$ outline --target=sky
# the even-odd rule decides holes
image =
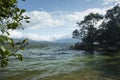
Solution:
[[[30,17],[30,22],[29,24],[23,23],[24,30],[21,29],[17,30],[10,30],[11,37],[14,38],[28,38],[32,40],[39,41],[54,41],[60,39],[68,38],[72,38],[72,32],[76,29],[78,29],[76,22],[83,20],[84,16],[85,16],[92,12],[94,13],[105,14],[107,9],[111,8],[111,7],[120,2],[120,0],[26,0],[24,3],[22,0],[18,0],[18,6],[21,8],[27,9],[26,10],[25,16],[26,15]]]

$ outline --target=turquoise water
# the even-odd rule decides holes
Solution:
[[[89,69],[88,73],[89,72],[95,71],[96,73],[98,70],[99,74],[96,76],[99,76],[100,80],[119,80],[120,78],[120,55],[119,53],[105,52],[95,52],[90,53],[82,51],[73,50],[69,50],[68,48],[70,44],[47,44],[47,46],[43,48],[38,48],[40,47],[27,49],[26,50],[18,52],[19,53],[20,53],[24,56],[24,60],[21,62],[15,59],[11,58],[8,67],[4,68],[0,68],[0,80],[42,80],[45,78],[52,76],[64,74],[68,74],[75,71],[81,71],[79,70]],[[49,78],[46,80],[52,80],[51,78],[49,79]],[[82,74],[86,74],[87,73],[82,73]],[[61,77],[58,78],[61,80],[63,80],[59,78]],[[77,75],[81,75],[81,73],[80,74]],[[55,80],[59,80],[57,79],[55,79]],[[66,80],[68,79],[63,79]],[[54,80],[54,76],[53,78]],[[89,80],[88,78],[87,80]],[[96,80],[95,78],[94,80]]]

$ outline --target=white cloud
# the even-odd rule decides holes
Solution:
[[[103,0],[103,4],[106,5],[111,3],[115,3],[116,4],[120,3],[120,0]],[[93,1],[91,0],[85,0],[88,2]]]
[[[84,16],[85,16],[92,12],[95,13],[104,14],[106,13],[106,9],[94,8],[93,9],[89,9],[85,11],[81,12],[63,12],[61,11],[57,12],[53,12],[39,11],[34,11],[28,12],[25,14],[32,18],[29,20],[32,21],[28,24],[23,24],[23,25],[25,28],[25,30],[21,32],[21,31],[16,30],[12,31],[10,31],[11,35],[11,37],[16,38],[24,38],[26,37],[32,40],[41,41],[53,41],[61,38],[70,37],[72,33],[73,30],[77,28],[76,26],[76,22],[79,21],[83,20]],[[43,33],[39,30],[44,30],[47,31]],[[48,30],[51,28],[52,31],[53,29],[53,32]],[[55,30],[54,32],[55,28],[57,28],[56,32]],[[49,33],[50,32],[52,33]]]
[[[34,33],[30,33],[24,34],[16,30],[11,31],[13,30],[8,31],[10,32],[10,37],[15,38],[29,38],[30,40],[41,41],[52,41],[63,38],[69,38],[70,36],[71,35],[67,35],[61,34],[62,35],[57,34],[51,35],[42,35],[42,36],[38,34]]]
[[[29,33],[26,35],[29,39],[37,41],[51,41],[52,39],[48,36],[46,36],[42,35],[44,36],[40,36],[37,34],[33,33]]]
[[[39,29],[49,27],[55,27],[60,26],[64,24],[64,22],[65,21],[61,20],[54,18],[55,17],[51,14],[47,12],[43,11],[33,11],[25,13],[32,18],[30,20],[31,23],[29,24],[24,25],[28,27],[26,28],[33,29]]]
[[[103,0],[104,2],[104,4],[114,3],[112,2],[116,3],[120,3],[120,0]]]
[[[65,12],[67,13],[60,11],[62,12],[55,12],[51,13],[43,11],[34,11],[28,12],[25,14],[31,17],[30,22],[30,24],[24,24],[24,26],[28,29],[30,29],[35,30],[35,29],[37,30],[43,28],[54,27],[58,27],[66,25],[70,26],[68,25],[74,25],[76,21],[82,20],[84,17],[84,16],[89,14],[90,12],[97,13],[97,12],[101,14],[105,14],[105,10],[103,9],[97,8],[93,8],[95,9],[89,9],[85,11],[81,12],[70,12],[72,13]]]
[[[22,32],[15,30],[9,30],[10,36],[10,37],[15,38],[22,38],[24,34]]]
[[[46,36],[42,35],[44,36],[40,36],[37,34],[33,33],[29,33],[25,36],[32,40],[39,41],[52,41],[52,39],[48,36]]]

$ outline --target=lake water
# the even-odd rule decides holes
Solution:
[[[54,44],[50,43],[52,44],[46,44],[47,46],[43,48],[35,47],[37,48],[31,48],[18,52],[20,53],[24,56],[24,60],[21,62],[15,59],[11,58],[8,67],[4,68],[0,68],[0,80],[120,80],[120,55],[119,53],[105,52],[92,52],[90,53],[82,51],[73,50],[69,50],[68,47],[72,44]]]

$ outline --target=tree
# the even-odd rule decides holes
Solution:
[[[77,30],[74,30],[72,36],[73,34],[73,38],[79,38],[79,30],[75,29]]]
[[[75,31],[73,32],[77,34],[78,35],[74,35],[77,36],[81,36],[83,45],[86,47],[85,45],[87,45],[87,48],[84,49],[88,49],[92,50],[95,45],[94,46],[94,42],[96,42],[99,44],[97,45],[96,46],[98,50],[102,48],[102,50],[115,50],[115,51],[120,49],[120,6],[118,3],[117,5],[112,8],[113,9],[108,9],[105,15],[104,16],[98,15],[100,14],[96,14],[90,13],[89,15],[85,16],[84,20],[80,22],[76,23],[79,25],[80,29],[79,31]],[[98,26],[97,30],[95,27],[99,20],[101,20],[102,18],[102,23]],[[74,37],[77,38],[79,37]],[[79,33],[79,35],[78,34]]]
[[[25,39],[22,41],[15,43],[13,39],[8,36],[10,36],[9,31],[10,30],[15,30],[20,28],[24,28],[22,26],[22,22],[24,22],[29,23],[28,19],[30,18],[28,16],[24,16],[23,14],[25,11],[25,9],[21,9],[17,6],[18,2],[18,0],[0,0],[0,29],[1,33],[0,38],[0,61],[1,67],[6,67],[8,65],[9,57],[12,56],[13,56],[18,59],[22,61],[22,55],[20,54],[16,54],[17,51],[24,48],[27,43],[27,40],[29,39]],[[11,47],[13,49],[8,49]]]
[[[107,13],[105,14],[105,18],[103,22],[100,27],[101,28],[101,32],[99,29],[100,36],[99,34],[98,38],[99,36],[98,41],[101,42],[99,43],[103,45],[115,47],[120,46],[120,8],[119,4],[117,5],[111,9],[107,10]]]
[[[103,18],[104,17],[98,14],[99,13],[93,14],[95,13],[90,13],[89,15],[85,16],[84,20],[80,22],[77,22],[77,23],[80,28],[79,33],[80,34],[76,36],[81,36],[82,40],[82,42],[86,44],[88,48],[88,50],[93,50],[93,46],[95,38],[95,34],[96,30],[95,26],[99,20]],[[74,30],[74,32],[75,32],[75,31]],[[77,31],[76,30],[76,32],[77,32]]]

